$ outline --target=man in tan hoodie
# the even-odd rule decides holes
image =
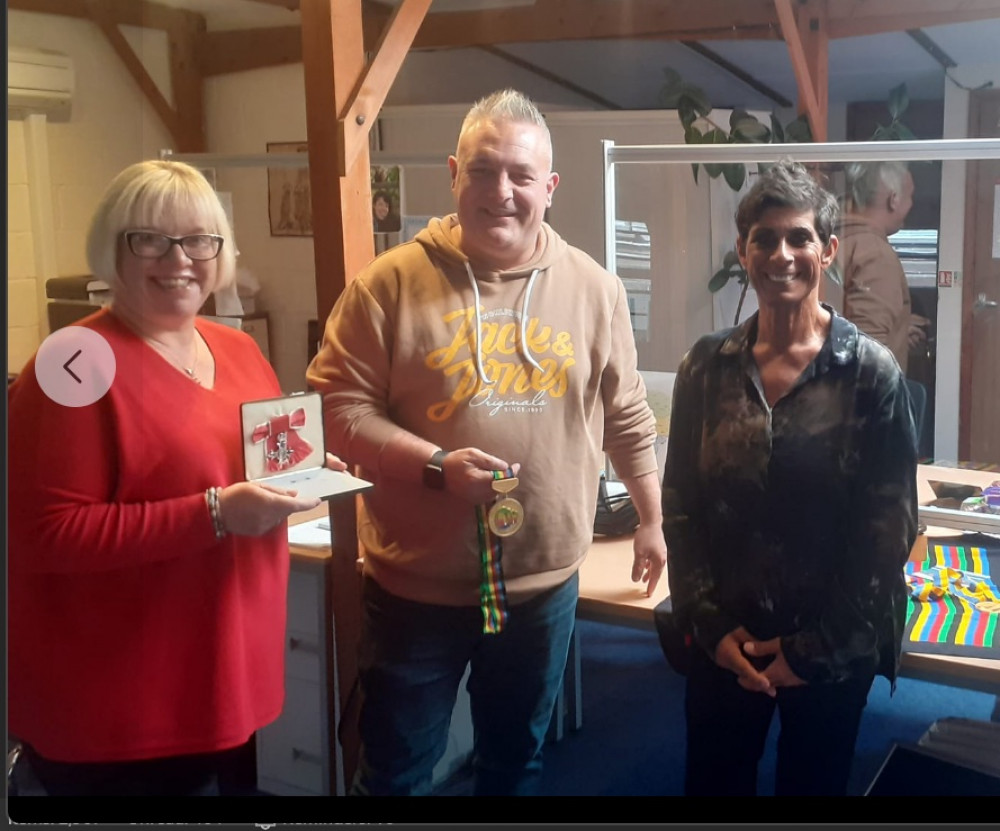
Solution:
[[[851,162],[845,169],[847,184],[845,211],[839,231],[840,247],[837,257],[843,272],[843,314],[861,330],[890,348],[905,375],[907,369],[909,349],[924,341],[928,319],[912,313],[909,287],[900,260],[887,238],[901,229],[913,204],[914,184],[912,175],[903,161]]]
[[[445,750],[452,709],[466,667],[474,730],[474,790],[477,795],[517,795],[537,792],[543,745],[566,663],[578,592],[578,571],[592,541],[600,473],[606,452],[638,509],[631,577],[653,591],[665,564],[653,417],[638,368],[626,294],[621,281],[557,234],[543,219],[560,177],[553,171],[550,133],[536,106],[517,91],[503,90],[476,103],[466,117],[449,163],[456,214],[434,219],[413,240],[389,249],[350,281],[329,317],[320,351],[307,372],[310,384],[324,393],[328,440],[376,486],[364,495],[359,531],[364,554],[363,616],[359,664],[361,756],[354,794],[428,794],[435,764]]]

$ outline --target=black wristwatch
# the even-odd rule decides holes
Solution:
[[[444,460],[447,455],[447,451],[442,450],[438,450],[431,457],[425,466],[423,472],[423,484],[430,489],[439,490],[445,490],[445,476],[443,468],[443,464]]]

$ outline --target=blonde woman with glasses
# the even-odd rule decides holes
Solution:
[[[233,284],[236,255],[230,223],[214,190],[196,169],[175,161],[147,161],[127,167],[111,182],[94,215],[86,246],[92,273],[112,286],[112,303],[77,324],[102,338],[113,355],[114,379],[101,398],[84,406],[66,406],[49,397],[36,377],[37,353],[9,389],[9,680],[9,727],[46,794],[152,795],[217,794],[219,761],[280,714],[283,704],[283,650],[288,572],[287,516],[317,506],[317,500],[243,481],[240,403],[282,394],[273,370],[249,335],[196,316],[210,293]],[[102,349],[84,345],[69,367],[84,380]]]

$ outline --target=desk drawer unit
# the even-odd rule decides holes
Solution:
[[[279,719],[258,733],[258,787],[266,792],[281,795],[329,795],[329,770],[326,734],[325,701],[319,684],[288,678],[286,685],[285,707]]]
[[[329,637],[325,624],[327,561],[321,558],[292,556],[288,591],[288,620],[285,647],[285,703],[282,713],[277,720],[257,733],[257,778],[259,790],[280,795],[329,795],[331,791],[328,673]]]

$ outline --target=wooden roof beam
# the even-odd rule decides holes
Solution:
[[[411,50],[489,47],[510,43],[619,38],[693,41],[782,39],[781,25],[771,0],[747,0],[736,5],[729,0],[688,1],[657,4],[627,0],[538,0],[534,6],[464,12],[428,13],[414,39]],[[828,0],[826,40],[911,29],[926,26],[1000,17],[1000,0]],[[199,44],[199,59],[205,76],[301,62],[301,40],[297,26],[207,32]],[[362,0],[365,50],[375,51],[394,10],[370,0]],[[13,0],[17,2],[71,2],[67,0]]]
[[[275,66],[303,63],[302,43],[303,33],[301,25],[293,26],[205,32],[198,42],[198,61],[204,77]]]
[[[104,4],[108,19],[116,24],[158,29],[168,31],[177,26],[179,20],[196,18],[204,21],[203,16],[194,12],[166,6],[144,0],[107,0]],[[7,9],[57,15],[86,19],[92,19],[86,0],[8,0]]]
[[[204,83],[199,64],[199,58],[197,46],[206,29],[206,23],[204,17],[188,15],[177,19],[168,32],[168,53],[171,79],[178,134],[176,144],[178,152],[204,152],[207,148],[205,133]]]
[[[817,92],[817,84],[819,72],[814,69],[813,59],[808,58],[799,20],[807,16],[800,11],[802,17],[797,19],[790,0],[774,0],[774,5],[781,23],[782,32],[788,48],[797,83],[799,99],[799,111],[806,113],[814,141],[821,142],[826,141],[827,129],[827,113],[826,106],[821,106],[821,96]],[[822,71],[822,80],[826,80],[825,66]],[[817,5],[810,0],[809,6]]]
[[[537,0],[532,6],[428,14],[413,43],[413,49],[459,48],[510,43],[661,36],[677,39],[730,39],[744,36],[744,31],[753,29],[756,37],[778,37],[778,22],[770,0],[743,0],[736,4],[728,0],[673,0],[669,3],[652,3],[647,0]],[[386,10],[375,4],[368,4],[366,37],[371,38],[386,17]]]
[[[370,128],[375,122],[389,91],[431,4],[431,0],[402,0],[385,29],[374,51],[374,57],[363,77],[360,86],[351,101],[349,109],[340,120],[344,153],[341,159],[341,175],[345,175],[357,157],[362,146],[367,149]]]
[[[291,11],[299,10],[300,6],[299,0],[252,0],[252,2],[283,7]]]
[[[205,18],[199,14],[139,0],[9,0],[8,7],[26,11],[73,17],[92,21],[99,28],[169,132],[176,150],[180,152],[204,152],[205,145],[202,77],[197,58],[197,42],[205,30]],[[121,25],[126,25],[163,30],[167,35],[170,75],[175,104],[171,105],[121,31]]]
[[[836,39],[904,31],[906,30],[1000,18],[1000,0],[864,0],[828,0],[829,38]]]

